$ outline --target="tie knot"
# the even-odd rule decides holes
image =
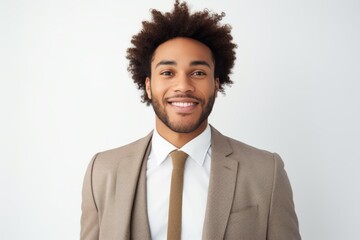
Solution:
[[[173,164],[173,168],[184,168],[185,163],[188,156],[189,155],[184,152],[179,150],[175,150],[170,153],[170,155],[172,159]]]

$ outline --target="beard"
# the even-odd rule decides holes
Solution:
[[[175,132],[180,133],[190,133],[198,129],[204,121],[206,121],[211,112],[212,111],[216,96],[215,91],[214,92],[207,100],[208,100],[206,105],[204,106],[200,116],[199,117],[194,123],[179,122],[175,121],[172,122],[169,118],[164,106],[168,103],[164,99],[163,105],[161,105],[159,100],[155,98],[152,99],[152,105],[155,113],[160,120],[170,129]],[[194,98],[198,100],[200,100],[198,104],[204,104],[204,101],[200,99],[190,95],[186,95],[187,97]]]

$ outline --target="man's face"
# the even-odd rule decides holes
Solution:
[[[165,42],[158,47],[155,52],[151,64],[151,78],[146,78],[146,89],[148,97],[151,99],[153,107],[157,117],[157,127],[164,127],[178,133],[190,133],[205,129],[208,117],[211,112],[219,86],[219,80],[214,78],[214,63],[210,49],[205,45],[195,40],[187,38],[175,38]]]

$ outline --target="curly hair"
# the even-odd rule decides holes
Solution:
[[[196,40],[206,45],[212,52],[215,64],[215,69],[214,73],[216,78],[219,78],[219,91],[224,93],[224,85],[231,85],[233,82],[229,76],[234,65],[235,58],[235,48],[238,46],[232,42],[231,29],[231,25],[221,25],[220,22],[225,15],[223,12],[221,14],[213,13],[206,9],[190,14],[189,9],[186,2],[179,3],[179,0],[175,0],[173,12],[162,13],[155,9],[151,9],[152,21],[142,21],[142,29],[138,34],[133,36],[131,42],[134,46],[127,49],[127,58],[129,62],[128,70],[132,76],[133,81],[142,92],[142,101],[150,105],[151,101],[146,94],[145,85],[145,78],[151,76],[151,62],[155,51],[157,47],[168,40],[178,37],[184,37]]]

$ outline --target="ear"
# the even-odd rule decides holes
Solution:
[[[146,91],[148,98],[151,99],[151,81],[149,77],[146,77],[145,83]]]
[[[219,78],[216,78],[215,81],[215,97],[217,97],[219,89],[220,82]]]

